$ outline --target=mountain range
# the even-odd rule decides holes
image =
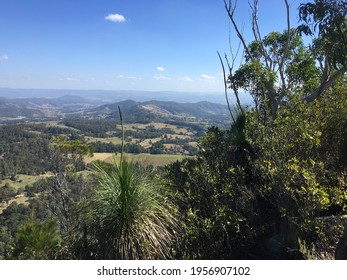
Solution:
[[[49,99],[62,97],[65,96],[71,96],[80,97],[99,104],[113,103],[131,99],[135,101],[141,102],[153,100],[164,101],[171,101],[183,103],[190,102],[190,103],[204,101],[221,104],[226,104],[225,96],[223,92],[186,92],[164,91],[146,91],[124,90],[110,91],[112,90],[80,90],[58,89],[24,89],[0,88],[0,97],[11,98],[19,98],[23,99],[30,98],[45,98]],[[247,94],[241,93],[240,97],[242,104],[249,104],[252,102],[251,97]],[[231,102],[235,101],[230,94]]]
[[[104,105],[85,111],[85,116],[93,117],[98,116],[102,116],[106,118],[117,118],[119,113],[118,108],[120,108],[126,122],[142,122],[161,121],[186,120],[196,121],[200,120],[212,122],[218,122],[227,119],[229,113],[226,105],[219,104],[203,101],[192,103],[181,103],[170,101],[157,101],[155,100],[143,102],[138,102],[131,100],[128,100]]]
[[[192,120],[197,121],[202,120],[212,122],[216,121],[219,122],[227,118],[228,114],[227,106],[223,104],[214,103],[206,101],[192,102],[183,102],[156,100],[142,101],[137,101],[129,99],[116,102],[107,102],[100,99],[97,100],[90,97],[84,97],[71,95],[67,95],[55,97],[26,97],[13,95],[16,98],[0,97],[0,121],[4,122],[13,121],[32,121],[58,119],[67,117],[100,118],[113,118],[118,117],[118,108],[120,108],[127,122],[139,122],[183,120]],[[11,95],[8,92],[7,96]]]

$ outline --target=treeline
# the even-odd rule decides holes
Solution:
[[[84,119],[78,118],[80,119],[74,118],[75,119],[68,118],[64,119],[61,123],[69,127],[71,127],[77,129],[82,133],[87,136],[97,137],[104,138],[102,137],[107,137],[111,136],[106,133],[111,131],[111,132],[115,133],[120,131],[120,129],[116,126],[116,122],[114,120],[100,119]]]
[[[120,153],[122,150],[122,145],[120,144],[114,144],[110,142],[106,143],[99,141],[96,142],[93,142],[90,144],[92,148],[93,152],[100,153]],[[149,151],[148,150],[140,145],[139,144],[131,143],[125,143],[124,146],[124,152],[129,153],[137,154],[141,153],[145,153]]]

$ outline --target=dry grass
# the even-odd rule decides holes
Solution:
[[[9,179],[3,180],[1,181],[1,185],[5,185],[7,183],[12,187],[18,190],[18,189],[23,188],[27,185],[31,185],[33,184],[40,179],[48,176],[52,176],[52,174],[48,173],[47,174],[37,175],[32,175],[18,174],[15,181],[13,181]]]
[[[86,157],[84,158],[84,162],[87,164],[93,161],[99,160],[104,161],[113,156],[115,154],[113,153],[94,153],[92,157]]]
[[[116,137],[102,138],[95,137],[85,136],[85,138],[87,142],[88,143],[97,142],[99,141],[103,143],[109,143],[111,142],[113,144],[121,144],[121,138]]]
[[[5,210],[11,203],[16,202],[19,204],[23,204],[28,205],[29,203],[29,198],[24,196],[25,195],[20,195],[15,198],[9,200],[7,203],[5,202],[0,203],[0,214],[2,214],[3,210]]]
[[[142,154],[125,154],[129,161],[138,162],[139,162],[145,165],[162,166],[169,164],[178,160],[182,160],[185,156],[181,155],[157,154],[159,155],[146,154],[144,153]],[[94,157],[91,157],[85,158],[85,163],[89,163],[95,160],[101,160],[109,163],[113,163],[115,159],[118,161],[120,160],[120,154],[118,154],[114,159],[114,153],[94,153]]]
[[[155,138],[151,139],[146,139],[138,144],[145,148],[149,148],[153,145],[150,143],[155,143],[160,141],[162,139],[160,138]]]

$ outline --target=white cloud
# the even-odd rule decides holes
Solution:
[[[160,75],[161,76],[155,76],[152,78],[158,81],[164,81],[171,80],[171,78],[169,77],[164,76]]]
[[[120,14],[110,14],[104,18],[106,19],[106,20],[119,23],[125,22],[126,20],[124,16]]]
[[[133,76],[129,76],[125,78],[128,78],[126,79],[133,80],[140,80],[143,78]]]
[[[199,76],[201,77],[201,78],[206,81],[215,81],[218,79],[214,76],[211,76],[204,74]]]
[[[0,55],[0,61],[8,60],[9,59],[7,55]]]
[[[136,80],[142,80],[142,78],[141,77],[131,76],[118,75],[117,77],[120,79]]]
[[[80,82],[81,80],[76,78],[68,77],[64,79],[67,81]]]
[[[165,70],[165,68],[160,66],[159,65],[156,69],[161,72],[164,72]]]
[[[188,76],[183,76],[185,77],[178,78],[178,80],[186,82],[193,82],[194,80]]]

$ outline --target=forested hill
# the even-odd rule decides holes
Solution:
[[[141,122],[154,121],[160,119],[172,120],[173,119],[190,119],[219,120],[225,120],[228,116],[228,110],[226,105],[212,103],[204,101],[193,103],[181,103],[169,101],[158,101],[136,102],[132,100],[127,100],[125,101],[109,104],[88,110],[88,115],[111,117],[115,117],[118,113],[118,106],[122,111],[122,112],[125,117],[125,121],[130,122],[136,121],[137,122]]]
[[[82,97],[69,95],[65,95],[60,97],[54,98],[35,97],[23,98],[14,98],[0,97],[0,116],[4,121],[8,118],[20,118],[29,120],[36,119],[43,119],[49,117],[65,116],[65,114],[78,113],[82,112],[86,109],[99,104],[89,100]]]
[[[132,100],[121,101],[114,103],[107,103],[96,101],[78,96],[68,95],[54,98],[45,98],[41,97],[33,98],[14,98],[0,97],[0,122],[17,121],[39,121],[59,119],[70,117],[97,118],[114,118],[118,117],[118,106],[125,117],[125,122],[137,122],[166,121],[178,120],[183,121],[189,120],[198,121],[206,121],[214,123],[220,123],[225,121],[228,117],[229,113],[226,105],[203,101],[192,103],[182,103],[171,101],[160,101],[156,100],[140,102]]]

